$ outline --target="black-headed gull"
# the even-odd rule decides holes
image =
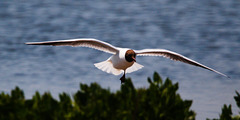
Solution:
[[[84,47],[88,47],[92,48],[109,53],[113,55],[105,61],[94,64],[97,68],[108,73],[115,74],[113,75],[118,75],[122,73],[123,71],[123,75],[120,79],[122,84],[125,80],[125,73],[130,73],[140,69],[144,66],[137,63],[136,62],[136,56],[161,56],[169,58],[176,61],[180,61],[185,63],[204,68],[217,73],[226,77],[228,77],[228,76],[211,68],[199,63],[184,56],[175,52],[163,49],[153,49],[133,50],[134,49],[116,47],[110,44],[96,39],[87,38],[84,38],[80,39],[76,39],[62,40],[56,41],[36,42],[28,42],[25,44],[30,45],[42,45],[61,46],[65,46]]]

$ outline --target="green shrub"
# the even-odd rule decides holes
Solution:
[[[215,118],[215,119],[212,120],[240,120],[240,111],[238,115],[234,116],[232,116],[232,112],[231,105],[227,106],[225,103],[222,109],[222,113],[220,114],[220,118],[218,119]],[[236,90],[236,94],[238,95],[234,96],[234,98],[239,109],[240,109],[240,95]]]
[[[136,89],[130,79],[127,79],[125,83],[121,86],[121,89],[113,93],[108,89],[103,88],[99,85],[97,83],[93,83],[89,85],[84,84],[80,84],[80,89],[73,95],[73,99],[69,98],[71,97],[65,93],[59,95],[59,101],[53,98],[50,93],[45,93],[41,96],[37,91],[35,95],[30,99],[25,100],[23,91],[17,87],[12,91],[10,95],[6,94],[2,92],[0,95],[0,120],[69,120],[81,119],[104,120],[111,119],[118,120],[164,120],[191,120],[195,119],[195,114],[190,108],[193,101],[187,100],[182,100],[180,96],[177,92],[178,88],[178,83],[174,84],[168,78],[163,82],[160,76],[155,72],[152,80],[148,77],[149,87],[147,88],[142,88]]]

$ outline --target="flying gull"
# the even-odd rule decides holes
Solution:
[[[120,79],[122,84],[123,83],[125,82],[125,74],[133,72],[143,68],[143,65],[138,64],[136,61],[136,56],[162,56],[170,59],[176,61],[184,62],[185,63],[204,68],[205,69],[215,72],[223,76],[228,77],[228,76],[211,68],[197,62],[182,55],[175,52],[164,49],[149,49],[135,50],[128,48],[124,48],[116,47],[110,44],[96,39],[88,38],[82,38],[80,39],[59,40],[57,41],[35,42],[28,42],[24,44],[31,45],[41,45],[60,46],[64,46],[83,47],[87,47],[92,48],[108,53],[113,54],[112,56],[105,61],[94,64],[97,68],[108,73],[114,74],[115,75],[119,75],[123,72],[123,76]]]

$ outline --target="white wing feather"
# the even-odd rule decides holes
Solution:
[[[60,46],[66,46],[83,47],[87,47],[96,49],[102,51],[113,54],[117,53],[119,51],[118,47],[116,47],[110,44],[96,39],[88,38],[84,38],[80,39],[76,39],[62,40],[54,41],[38,42],[28,42],[24,44],[31,45],[43,45]]]

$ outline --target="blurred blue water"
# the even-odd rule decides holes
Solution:
[[[87,83],[96,82],[113,91],[120,89],[120,77],[105,73],[95,68],[93,64],[107,59],[110,55],[102,52],[87,48],[32,46],[27,46],[22,43],[26,42],[43,41],[76,38],[94,38],[99,39],[120,47],[127,47],[135,49],[152,48],[163,48],[175,51],[231,76],[231,79],[227,79],[216,74],[203,69],[159,57],[138,57],[137,62],[145,66],[142,70],[127,75],[127,77],[131,77],[136,87],[147,87],[148,85],[146,78],[151,76],[155,70],[164,78],[168,77],[175,82],[179,82],[180,86],[179,92],[184,99],[193,99],[193,104],[192,109],[197,112],[197,119],[201,119],[218,117],[223,104],[232,104],[234,115],[238,112],[233,98],[235,90],[240,91],[240,5],[240,1],[234,0],[187,0],[183,1],[177,0],[152,0],[130,1],[126,0],[118,1],[112,1],[108,0],[102,1],[94,0],[90,1],[64,0],[59,1],[55,0],[48,1],[44,0],[19,1],[15,0],[12,1],[0,1],[0,91],[8,92],[16,86],[18,86],[23,89],[27,98],[30,98],[37,90],[41,92],[49,91],[57,98],[57,93],[66,92],[72,95],[79,87],[79,83]]]

